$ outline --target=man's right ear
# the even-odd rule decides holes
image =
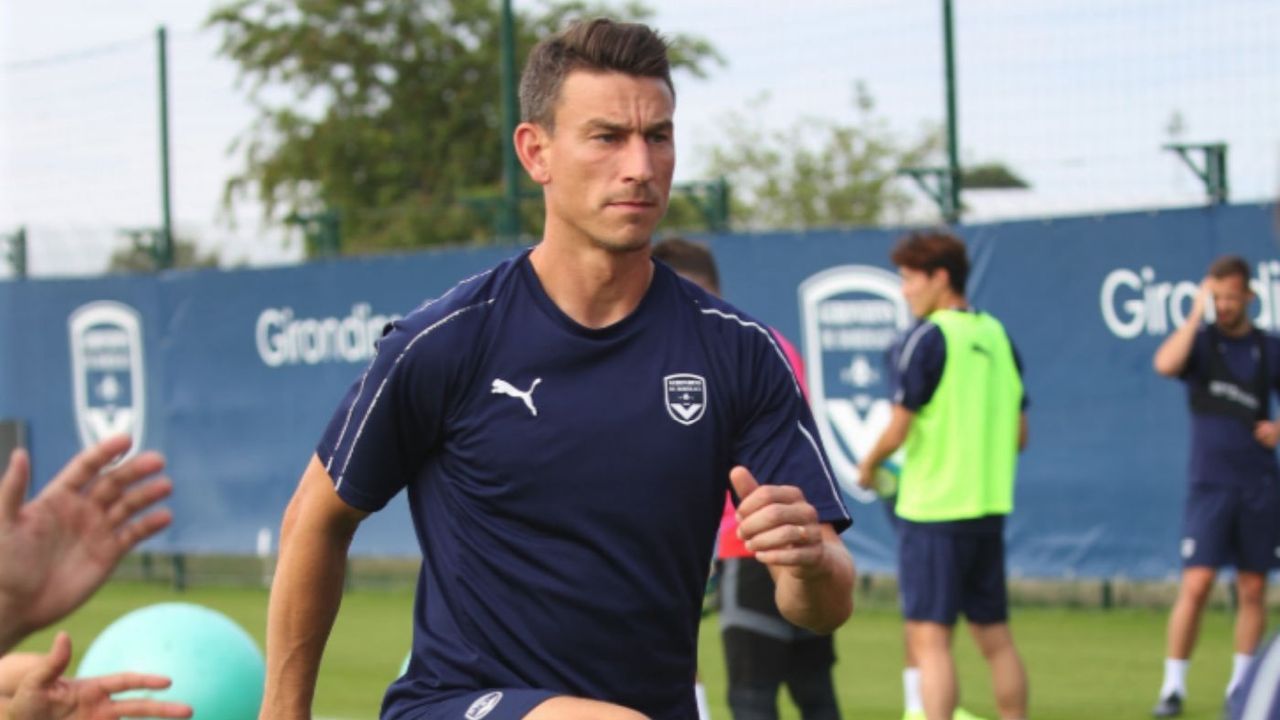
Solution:
[[[533,181],[541,185],[546,185],[551,180],[547,159],[547,154],[550,150],[550,134],[541,126],[535,123],[525,122],[517,126],[513,139],[517,155],[521,163]]]

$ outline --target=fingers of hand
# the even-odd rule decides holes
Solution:
[[[93,483],[89,493],[94,500],[104,505],[110,505],[132,484],[156,474],[164,468],[164,457],[155,452],[145,452],[104,473]]]
[[[119,551],[122,555],[143,541],[164,529],[172,522],[172,513],[166,509],[161,509],[150,513],[120,529],[117,534],[119,541]]]
[[[130,690],[141,689],[163,689],[169,687],[171,682],[168,677],[156,675],[128,672],[114,674],[87,679],[109,694],[113,694]]]
[[[74,490],[81,490],[106,467],[131,447],[132,439],[122,435],[108,438],[76,455],[59,473],[49,485],[53,487],[65,486]]]
[[[750,516],[774,505],[806,504],[802,491],[798,487],[782,485],[758,485],[749,496],[741,496],[737,511],[738,518],[741,522]]]
[[[30,464],[29,457],[26,451],[21,449],[15,449],[11,455],[6,470],[0,477],[0,520],[12,520],[17,514],[26,496],[30,473]]]
[[[152,718],[192,718],[192,709],[188,706],[180,704],[150,700],[120,700],[111,702],[111,712],[114,717],[119,718],[145,717]]]
[[[822,543],[822,534],[816,510],[802,499],[786,503],[772,503],[741,518],[738,530],[739,536],[753,552],[759,553],[788,548],[801,548]],[[787,496],[786,488],[771,488]]]
[[[757,560],[767,565],[781,566],[802,567],[814,566],[820,563],[825,549],[821,543],[758,552],[755,556]]]
[[[733,488],[734,492],[740,500],[745,500],[748,496],[752,495],[759,486],[757,481],[749,470],[742,466],[735,466],[730,472],[730,482]]]
[[[30,679],[39,687],[46,686],[56,681],[66,670],[70,664],[71,654],[71,645],[69,637],[66,632],[59,631],[54,639],[51,651],[43,660],[30,674]]]
[[[166,479],[161,479],[132,488],[111,502],[107,508],[107,521],[110,528],[118,527],[139,511],[169,496],[172,491],[172,483]]]

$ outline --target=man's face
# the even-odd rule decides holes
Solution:
[[[655,229],[666,212],[675,162],[673,130],[674,98],[663,80],[613,73],[574,71],[564,80],[555,112],[555,129],[545,140],[545,179],[548,232],[575,234],[595,246],[617,253],[647,248]]]
[[[936,270],[931,273],[921,270],[900,266],[899,273],[902,280],[901,290],[914,317],[923,318],[938,308],[948,285],[948,274],[942,270]]]
[[[1215,323],[1222,329],[1229,332],[1242,330],[1248,323],[1247,311],[1253,295],[1245,279],[1237,275],[1231,275],[1223,278],[1214,278],[1211,285],[1215,315]]]

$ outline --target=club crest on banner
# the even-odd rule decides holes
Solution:
[[[95,301],[78,308],[68,317],[75,417],[82,446],[88,447],[110,436],[125,433],[135,441],[129,454],[134,454],[143,443],[145,411],[145,391],[142,330],[139,314],[128,305],[111,301]]]
[[[701,419],[706,410],[706,383],[703,377],[694,374],[680,373],[664,377],[665,405],[670,416],[680,424],[691,425]]]
[[[906,330],[910,322],[910,311],[900,291],[900,280],[896,274],[874,266],[851,265],[829,268],[806,279],[799,287],[803,351],[812,409],[823,442],[838,480],[849,495],[862,502],[872,502],[877,496],[875,491],[857,487],[857,465],[887,426],[891,415],[890,370],[887,366],[887,353],[900,333]]]

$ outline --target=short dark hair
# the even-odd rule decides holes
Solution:
[[[944,230],[927,230],[909,233],[898,240],[891,252],[891,260],[895,266],[908,268],[930,274],[940,269],[947,269],[951,291],[964,296],[970,267],[965,245],[958,237]]]
[[[654,245],[652,251],[653,257],[667,264],[679,274],[698,276],[708,281],[713,291],[718,293],[720,289],[718,270],[714,257],[706,245],[677,237],[662,239]]]
[[[1225,255],[1214,260],[1211,264],[1208,271],[1209,276],[1215,279],[1223,279],[1234,276],[1240,277],[1247,289],[1250,278],[1250,272],[1248,262],[1242,257],[1235,255]]]
[[[603,18],[575,22],[559,33],[538,43],[530,53],[520,81],[519,94],[522,121],[535,123],[549,129],[554,129],[555,109],[564,80],[573,70],[584,70],[601,72],[612,71],[634,76],[661,79],[675,98],[675,91],[671,78],[667,43],[657,32],[643,24],[618,22]]]

